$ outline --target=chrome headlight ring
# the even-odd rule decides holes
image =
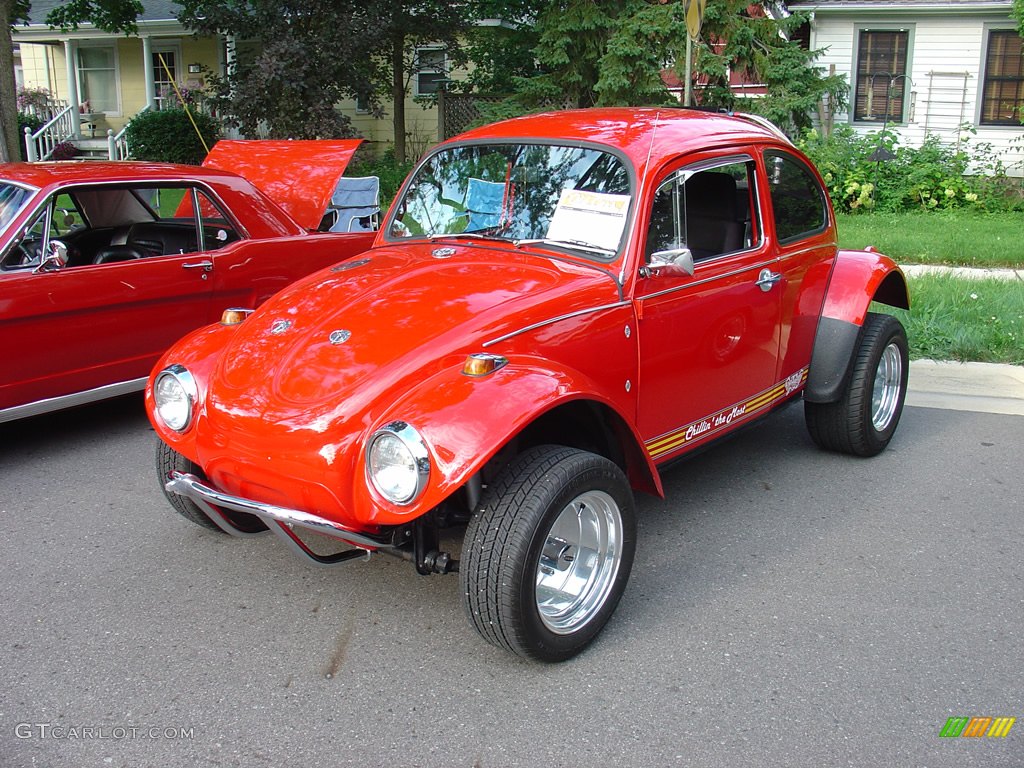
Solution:
[[[183,365],[175,364],[162,370],[156,377],[153,388],[153,395],[156,415],[165,426],[179,433],[187,430],[192,423],[198,398],[198,387],[192,374]]]
[[[430,456],[425,442],[415,428],[402,421],[393,421],[376,431],[369,440],[366,452],[366,471],[369,482],[375,492],[390,503],[400,506],[406,506],[414,502],[426,488],[430,473]]]

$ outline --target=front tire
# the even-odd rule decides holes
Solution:
[[[201,478],[205,477],[200,467],[183,455],[175,451],[163,442],[158,440],[156,450],[156,466],[158,481],[166,499],[175,510],[188,520],[206,529],[223,534],[227,534],[210,519],[204,511],[191,500],[178,494],[166,491],[165,484],[173,472],[192,474]],[[224,516],[240,531],[247,533],[263,531],[267,528],[258,517],[245,513],[227,511]]]
[[[615,464],[600,456],[571,448],[544,446],[527,451],[515,459],[488,489],[467,529],[460,565],[460,580],[469,621],[485,640],[520,656],[546,662],[563,661],[580,652],[601,630],[614,611],[627,583],[635,552],[636,528],[633,496],[625,475]]]
[[[805,401],[805,419],[808,430],[815,443],[825,449],[866,457],[874,456],[886,448],[896,430],[902,412],[907,389],[909,358],[906,333],[900,321],[891,315],[868,313],[860,337],[850,378],[840,400],[833,403],[814,403]]]

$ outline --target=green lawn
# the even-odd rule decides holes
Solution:
[[[1024,364],[1024,281],[991,279],[979,280],[958,278],[947,275],[928,275],[908,278],[911,301],[911,311],[895,311],[879,305],[875,309],[895,313],[907,328],[912,358]],[[921,264],[978,267],[1024,267],[1024,213],[989,214],[958,211],[933,211],[907,214],[876,213],[838,216],[840,247],[859,249],[872,244],[902,265]]]
[[[912,358],[1004,363],[1024,365],[1024,281],[991,279],[979,280],[965,280],[946,275],[927,275],[908,279],[912,309],[908,312],[879,305],[872,306],[874,310],[889,312],[900,318],[906,328]]]
[[[878,213],[837,216],[840,247],[859,249],[871,244],[901,264],[931,264],[978,267],[1024,267],[1024,213],[1007,213],[991,214],[956,211],[931,211],[922,213],[900,214]]]

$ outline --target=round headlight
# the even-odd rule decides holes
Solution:
[[[170,429],[181,432],[187,429],[191,423],[198,392],[194,379],[187,369],[180,365],[174,365],[165,369],[157,376],[153,391],[156,413],[160,420]]]
[[[371,439],[367,455],[367,472],[374,489],[389,502],[399,505],[406,505],[414,501],[426,487],[430,469],[429,453],[424,442],[416,430],[404,422],[397,421],[387,425],[376,432]]]

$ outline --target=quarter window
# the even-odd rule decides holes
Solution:
[[[903,122],[906,84],[909,38],[908,30],[861,30],[858,43],[854,120],[884,122],[887,115],[890,122]]]
[[[783,244],[822,232],[828,225],[827,208],[823,191],[817,180],[806,166],[794,157],[782,153],[768,152],[765,156],[776,236],[779,242]]]
[[[1024,117],[1024,56],[1022,52],[1022,37],[1014,30],[999,30],[990,32],[986,54],[980,124],[985,125],[1008,125],[1019,126]]]

